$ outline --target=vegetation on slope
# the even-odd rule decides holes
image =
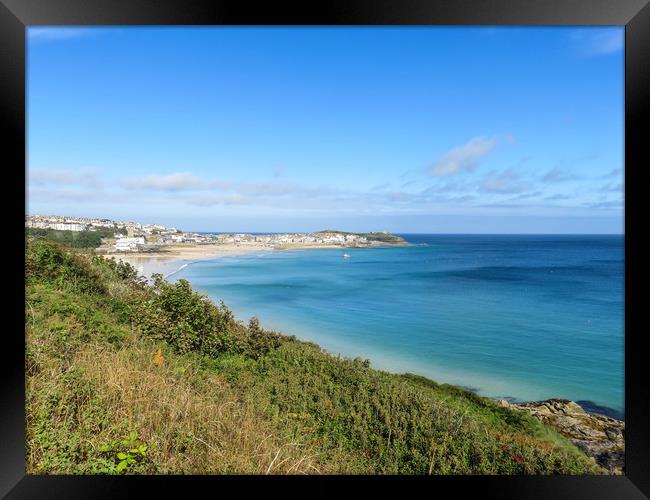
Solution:
[[[112,238],[118,232],[125,234],[126,230],[104,230],[88,231],[90,230],[78,231],[62,230],[35,228],[26,228],[26,236],[32,238],[39,238],[46,239],[58,242],[74,248],[98,248],[101,244],[102,238]]]
[[[27,469],[29,473],[270,473],[563,474],[602,473],[593,461],[553,430],[533,418],[456,387],[444,385],[413,375],[395,375],[371,369],[367,360],[349,360],[327,354],[315,345],[263,329],[254,317],[247,325],[237,321],[224,303],[216,305],[194,291],[184,279],[170,285],[159,276],[148,286],[129,265],[77,252],[48,241],[36,240],[29,243],[26,258]]]

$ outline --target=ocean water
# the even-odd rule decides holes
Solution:
[[[168,278],[184,278],[216,301],[223,299],[241,321],[257,315],[263,326],[315,342],[326,350],[350,357],[362,356],[378,369],[422,374],[437,381],[461,385],[487,396],[526,401],[557,397],[580,401],[587,406],[602,406],[613,415],[623,416],[624,400],[624,236],[464,235],[402,235],[412,246],[359,249],[332,249],[281,251],[201,261],[190,264]]]

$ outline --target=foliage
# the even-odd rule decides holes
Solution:
[[[143,334],[152,338],[165,341],[180,353],[192,352],[215,357],[222,353],[246,353],[254,357],[280,344],[282,340],[280,335],[266,332],[260,328],[258,323],[252,322],[252,330],[235,321],[233,313],[222,301],[219,305],[213,304],[207,297],[196,293],[187,280],[182,279],[174,283],[169,283],[163,279],[162,274],[153,275],[154,280],[148,300],[141,303],[133,319]]]
[[[350,235],[354,235],[364,237],[369,241],[375,241],[389,243],[400,243],[404,242],[404,239],[400,237],[387,232],[377,232],[357,233],[334,230],[322,230],[317,233],[324,234],[333,234]]]
[[[133,283],[144,284],[145,280],[139,277],[136,269],[129,263],[121,261],[116,261],[114,257],[106,258],[99,256],[93,256],[92,261],[93,266],[100,269],[105,268],[110,270],[119,280]]]
[[[556,474],[602,473],[595,463],[559,434],[528,415],[509,409],[468,391],[411,374],[395,375],[372,369],[368,360],[336,357],[322,351],[318,346],[262,329],[256,317],[243,325],[223,303],[216,305],[194,291],[186,280],[168,284],[159,274],[150,286],[138,278],[132,267],[99,257],[77,253],[54,243],[40,240],[29,243],[26,256],[27,398],[27,466],[30,473],[263,473]]]
[[[114,469],[114,473],[118,473],[124,472],[127,467],[147,458],[147,445],[137,439],[137,432],[131,431],[128,438],[123,439],[120,441],[114,440],[109,444],[102,445],[99,449],[99,453],[109,453],[116,461],[116,465]]]
[[[29,244],[26,259],[26,280],[44,280],[52,282],[60,288],[71,288],[81,292],[92,293],[101,292],[105,290],[97,272],[88,262],[79,256],[67,250],[60,244],[46,240],[37,240]]]
[[[591,461],[555,432],[528,416],[523,416],[526,422],[513,427],[502,415],[510,412],[516,420],[519,414],[474,394],[482,403],[478,406],[472,398],[460,398],[449,393],[446,386],[425,387],[406,378],[371,369],[364,359],[349,360],[327,355],[317,348],[298,342],[285,344],[261,358],[254,369],[242,363],[225,362],[219,365],[219,371],[225,374],[227,381],[247,392],[261,411],[265,411],[288,427],[294,425],[298,434],[308,433],[318,440],[326,454],[344,449],[349,456],[345,464],[338,464],[346,473],[428,474],[532,474],[575,473],[594,469]],[[550,440],[538,432],[538,428],[547,429],[556,439]]]
[[[114,236],[115,232],[122,232],[112,230],[80,231],[60,230],[37,228],[26,228],[26,236],[30,238],[39,239],[44,239],[67,245],[73,248],[96,248],[100,246],[103,238],[110,238]]]

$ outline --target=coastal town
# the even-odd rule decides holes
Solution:
[[[268,234],[236,233],[206,233],[186,232],[174,227],[167,227],[156,223],[145,224],[129,221],[116,221],[105,218],[70,217],[54,215],[26,215],[25,228],[61,231],[84,232],[103,232],[107,235],[101,239],[101,244],[96,250],[100,253],[160,253],[180,247],[209,245],[218,246],[236,246],[272,249],[304,247],[364,247],[382,245],[401,245],[406,243],[403,239],[387,232],[353,233],[329,230],[305,233],[272,233]]]

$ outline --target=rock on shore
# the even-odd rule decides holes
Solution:
[[[624,470],[625,430],[625,425],[624,421],[597,414],[587,414],[582,407],[573,401],[558,399],[551,399],[546,401],[518,404],[499,399],[500,405],[520,410],[526,411],[543,422],[554,427],[587,455],[593,457],[599,465],[605,468],[612,474],[622,474]]]

